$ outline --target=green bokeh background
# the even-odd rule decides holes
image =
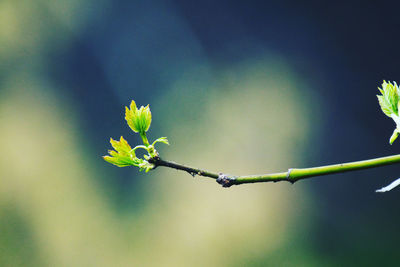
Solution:
[[[377,84],[384,78],[398,79],[397,47],[368,42],[363,32],[368,31],[377,39],[381,28],[390,31],[398,26],[391,20],[374,24],[376,28],[371,30],[367,15],[358,14],[358,21],[350,17],[353,4],[325,6],[311,2],[301,7],[291,2],[230,2],[204,3],[176,1],[128,1],[88,0],[56,1],[0,0],[0,196],[0,266],[358,266],[395,265],[398,239],[398,191],[378,196],[373,191],[397,177],[397,167],[317,178],[292,185],[284,183],[245,185],[224,189],[211,180],[163,168],[144,174],[133,168],[120,169],[104,162],[101,157],[110,148],[109,137],[118,138],[121,134],[133,145],[140,143],[140,138],[130,131],[123,118],[124,107],[134,98],[139,105],[150,104],[153,117],[149,140],[167,135],[171,146],[159,145],[159,151],[164,158],[211,170],[240,175],[282,171],[292,167],[303,167],[398,153],[398,148],[386,145],[394,125],[380,112],[375,96]],[[377,64],[383,53],[393,53],[393,62]],[[371,15],[380,11],[366,2],[361,10]],[[358,50],[348,38],[357,28]],[[341,16],[345,22],[331,22],[335,15]]]

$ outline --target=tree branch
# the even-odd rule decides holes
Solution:
[[[192,175],[193,176],[198,175],[211,178],[217,179],[219,176],[219,174],[214,173],[196,168],[190,167],[180,164],[170,161],[164,160],[159,157],[154,157],[149,159],[149,162],[155,165],[154,169],[160,166],[172,168],[179,170],[185,171]]]
[[[400,155],[392,155],[373,159],[337,164],[308,168],[292,168],[285,172],[275,173],[262,175],[242,176],[232,176],[221,173],[219,174],[196,168],[190,167],[170,161],[164,160],[157,156],[149,159],[149,162],[155,165],[155,168],[159,166],[167,167],[188,172],[193,176],[197,175],[216,179],[216,181],[224,187],[228,187],[235,185],[250,183],[287,181],[293,183],[300,180],[317,176],[321,176],[330,174],[346,172],[383,166],[400,163]]]

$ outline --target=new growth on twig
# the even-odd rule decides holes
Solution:
[[[250,183],[286,181],[292,183],[304,179],[312,177],[358,170],[400,163],[400,155],[396,155],[360,161],[308,168],[292,168],[285,172],[275,173],[262,175],[242,176],[234,176],[221,173],[216,173],[196,168],[190,167],[170,161],[162,159],[155,148],[155,144],[159,142],[170,145],[166,137],[160,137],[150,144],[147,138],[146,133],[150,127],[152,117],[149,106],[137,108],[135,101],[132,100],[129,108],[125,106],[125,120],[134,133],[139,133],[143,141],[143,145],[138,145],[132,148],[125,139],[121,136],[119,141],[110,139],[110,142],[114,150],[109,150],[109,155],[102,157],[108,162],[119,167],[134,166],[138,167],[140,171],[144,170],[148,172],[159,167],[167,167],[188,172],[193,177],[197,175],[214,179],[224,187]],[[379,89],[381,95],[377,95],[380,106],[385,115],[393,119],[396,125],[395,129],[389,140],[391,145],[400,134],[400,90],[395,81],[393,83],[384,81]],[[391,184],[376,191],[377,192],[386,192],[391,190],[400,184],[400,178]],[[143,149],[148,153],[142,158],[138,158],[135,152],[138,148]]]

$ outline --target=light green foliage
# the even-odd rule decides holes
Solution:
[[[146,107],[142,106],[138,109],[134,100],[131,101],[130,108],[125,107],[125,118],[129,127],[136,133],[139,133],[143,141],[143,145],[138,145],[132,149],[126,140],[121,135],[120,141],[110,139],[110,143],[115,150],[109,150],[109,155],[103,157],[106,161],[119,167],[134,166],[139,167],[140,171],[144,170],[147,172],[156,167],[147,160],[158,156],[158,153],[154,147],[156,143],[160,142],[169,145],[169,143],[166,137],[161,137],[157,139],[150,145],[146,135],[146,133],[149,129],[151,124],[151,112],[148,104]],[[141,148],[147,151],[149,155],[144,155],[144,159],[136,157],[135,151],[140,148]]]
[[[139,169],[144,169],[148,172],[149,167],[152,168],[152,166],[147,166],[146,162],[142,159],[136,157],[135,152],[136,148],[132,149],[125,139],[121,135],[120,141],[113,140],[111,137],[110,142],[115,151],[111,150],[108,151],[111,156],[103,156],[104,160],[119,167],[134,166],[141,168]]]
[[[391,83],[391,82],[387,83],[386,81],[383,81],[382,88],[377,87],[382,95],[377,95],[380,106],[385,115],[392,118],[396,124],[396,128],[393,133],[389,141],[390,145],[394,142],[400,133],[400,118],[399,114],[400,98],[400,90],[396,82]]]
[[[142,106],[138,109],[134,100],[132,100],[130,105],[130,109],[127,107],[125,107],[125,118],[129,126],[134,132],[138,133],[143,134],[148,131],[149,128],[151,123],[151,118],[152,120],[150,109],[148,104],[146,107]]]
[[[120,141],[112,140],[114,139],[110,138],[110,142],[112,146],[115,150],[110,150],[108,151],[111,156],[104,156],[103,158],[108,162],[120,167],[121,167],[138,164],[134,161],[136,157],[134,153],[131,152],[131,148],[125,139],[121,136]]]

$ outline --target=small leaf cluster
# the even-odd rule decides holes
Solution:
[[[396,124],[396,127],[389,141],[390,144],[392,144],[400,134],[400,118],[399,114],[400,106],[400,90],[396,82],[389,82],[383,81],[382,88],[377,87],[382,95],[377,95],[378,100],[381,108],[384,114],[393,119]]]
[[[121,136],[119,141],[110,139],[110,143],[115,150],[108,150],[109,155],[103,156],[104,160],[119,167],[134,166],[139,167],[140,171],[144,170],[147,172],[154,168],[154,164],[149,162],[150,159],[158,156],[158,153],[155,148],[155,144],[159,142],[169,145],[168,141],[166,137],[161,137],[157,139],[151,144],[149,142],[147,138],[146,133],[150,128],[152,117],[150,109],[148,104],[146,107],[142,106],[138,109],[134,100],[132,100],[129,108],[125,106],[125,119],[128,125],[135,133],[139,133],[143,141],[143,145],[137,145],[136,147],[132,148],[125,139]],[[135,151],[140,148],[146,150],[148,154],[143,156],[145,158],[137,158]]]
[[[152,118],[150,109],[148,104],[146,107],[142,106],[141,106],[139,110],[136,105],[135,101],[131,100],[130,108],[126,107],[125,108],[125,118],[127,122],[129,127],[136,133],[138,133],[142,134],[146,132],[147,132],[150,127],[151,121]]]

